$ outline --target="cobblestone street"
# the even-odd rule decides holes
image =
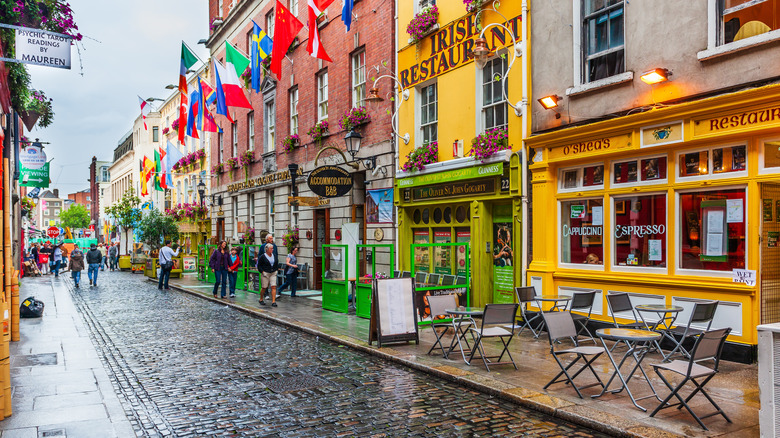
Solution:
[[[486,395],[456,386],[434,377],[389,363],[247,315],[227,307],[173,291],[161,293],[145,277],[124,273],[102,273],[99,288],[84,287],[70,290],[130,420],[139,436],[493,436],[601,436]]]

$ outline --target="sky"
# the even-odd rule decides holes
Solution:
[[[70,0],[75,21],[84,37],[78,49],[72,48],[71,70],[28,65],[32,87],[40,90],[53,99],[54,119],[52,124],[44,129],[36,127],[26,137],[51,143],[44,148],[51,165],[51,188],[59,188],[61,197],[88,188],[89,165],[93,156],[102,161],[112,161],[114,149],[120,140],[132,127],[133,122],[140,113],[138,98],[167,98],[172,91],[164,88],[167,84],[177,84],[182,40],[203,60],[207,60],[208,50],[196,42],[208,37],[208,0]]]

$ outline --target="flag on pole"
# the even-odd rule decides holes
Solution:
[[[187,114],[187,81],[186,77],[188,69],[197,63],[197,58],[182,40],[179,84],[180,98],[179,120],[180,128],[178,132],[178,138],[180,143],[184,143],[184,138],[186,130]]]
[[[206,108],[212,104],[216,102],[217,96],[215,89],[211,87],[209,83],[199,77],[199,85],[201,88],[201,95],[204,96],[204,108]],[[218,105],[215,113],[224,115],[231,124],[233,121],[226,107],[224,108],[224,112],[221,112],[221,109]],[[214,130],[209,132],[215,132]]]
[[[270,71],[275,74],[277,78],[281,76],[281,63],[290,45],[297,34],[303,28],[303,24],[293,15],[289,11],[282,3],[277,0],[274,23],[274,36]]]
[[[155,167],[155,163],[147,157],[145,155],[142,162],[141,179],[140,178],[141,187],[141,195],[144,196],[148,195],[147,184],[153,172]]]
[[[144,123],[144,127],[146,131],[148,128],[145,122],[146,115],[151,111],[151,105],[139,96],[138,97],[140,105],[142,118]]]
[[[251,62],[250,66],[251,72],[251,86],[256,92],[260,93],[261,71],[261,64],[271,53],[273,49],[273,41],[260,27],[253,19],[253,31],[251,43]]]
[[[319,28],[317,24],[317,19],[323,12],[334,0],[308,0],[308,18],[309,36],[307,46],[307,50],[311,55],[313,57],[321,59],[325,61],[332,62],[321,43],[319,32]]]
[[[159,160],[159,166],[157,176],[159,184],[162,189],[168,189],[167,180],[168,182],[167,176],[169,172],[165,165],[167,160],[165,160],[166,154],[165,150],[161,147],[158,148]]]
[[[227,112],[227,106],[253,109],[250,103],[247,99],[241,86],[240,86],[238,77],[235,73],[235,70],[226,68],[215,58],[213,61],[216,81],[217,103],[217,113],[222,114],[220,110]]]
[[[216,124],[208,108],[207,103],[203,97],[201,97],[196,120],[196,129],[208,132],[221,132],[221,129]],[[198,77],[198,92],[200,96],[204,96],[204,92],[203,87],[204,83]],[[211,92],[216,97],[212,89]]]
[[[190,95],[190,105],[188,113],[188,117],[186,133],[189,136],[193,138],[199,138],[197,130],[196,121],[196,117],[200,114],[201,100],[200,95],[198,90],[194,90]]]
[[[154,189],[159,191],[163,191],[163,187],[161,185],[160,177],[162,174],[162,165],[160,153],[159,149],[154,149],[154,162],[155,164],[154,169],[155,173],[154,178]]]
[[[346,27],[347,33],[350,29],[352,20],[353,0],[342,0],[342,20]]]
[[[169,171],[166,176],[168,186],[173,187],[172,173],[171,172],[173,165],[182,159],[183,155],[179,148],[169,141],[167,141],[166,150],[165,162],[165,166]]]
[[[240,77],[250,65],[250,59],[247,57],[227,41],[225,42],[226,48],[226,53],[225,60],[226,68],[235,70],[237,77]]]

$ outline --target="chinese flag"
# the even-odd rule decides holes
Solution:
[[[293,15],[289,11],[279,0],[277,0],[275,15],[273,44],[271,60],[270,71],[275,74],[278,79],[281,75],[281,63],[290,45],[297,34],[303,28],[303,24]]]

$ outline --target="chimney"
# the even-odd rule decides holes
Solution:
[[[53,193],[55,198],[59,198],[59,190],[57,189],[53,189]]]

